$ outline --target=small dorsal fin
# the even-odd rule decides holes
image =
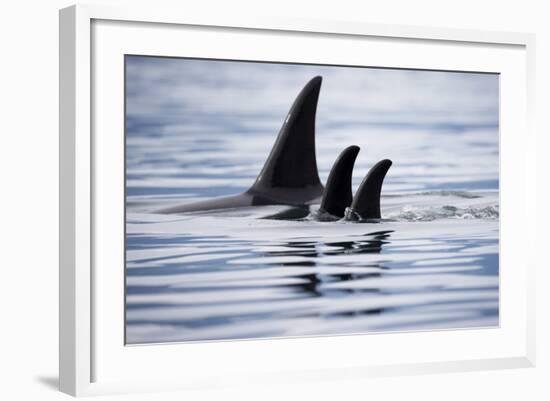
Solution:
[[[316,76],[307,83],[298,95],[288,113],[269,156],[255,182],[248,192],[290,203],[304,203],[321,196],[324,188],[319,179],[315,151],[315,121],[317,104],[322,80],[321,76]]]
[[[354,164],[360,148],[354,145],[348,147],[342,151],[334,163],[327,180],[319,211],[322,213],[326,212],[333,216],[340,217],[344,217],[345,209],[351,205],[352,201],[352,175]]]
[[[350,209],[351,214],[358,216],[361,219],[381,219],[380,204],[380,197],[383,181],[387,172],[393,163],[389,160],[385,159],[375,164],[370,170],[360,185],[355,194]]]

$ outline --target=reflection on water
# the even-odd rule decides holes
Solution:
[[[324,67],[251,64],[241,65],[129,57],[127,81],[127,181],[126,224],[127,343],[215,340],[497,326],[499,301],[498,104],[498,77],[487,75],[353,69],[336,70]],[[170,205],[240,192],[248,188],[261,168],[291,102],[305,81],[317,74],[324,76],[317,119],[317,156],[321,181],[325,181],[332,163],[343,147],[354,143],[362,147],[353,176],[354,190],[375,160],[390,158],[395,162],[386,179],[381,202],[383,219],[374,224],[316,220],[316,207],[262,206],[217,212],[161,215],[150,212]]]
[[[208,215],[172,216],[131,215],[128,223],[127,280],[127,341],[133,343],[354,333],[415,329],[489,326],[498,324],[498,221],[450,219],[437,222],[391,222],[372,224],[261,219],[261,213],[272,213],[273,206],[269,210],[249,210],[246,218],[241,210],[237,216],[212,217]],[[143,232],[158,233],[152,236]]]

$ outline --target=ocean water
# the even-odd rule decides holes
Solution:
[[[131,56],[126,58],[126,340],[127,344],[328,335],[498,326],[499,319],[498,75],[173,59]],[[315,75],[324,76],[317,115],[317,163],[323,183],[338,153],[352,143],[361,147],[353,175],[354,191],[372,165],[383,157],[393,161],[382,190],[382,219],[379,223],[323,222],[315,219],[316,204],[297,218],[283,220],[270,217],[290,208],[278,205],[172,215],[154,213],[158,208],[245,191],[255,180],[273,144],[290,105],[303,85]]]

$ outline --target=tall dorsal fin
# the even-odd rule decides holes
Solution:
[[[352,175],[354,164],[360,148],[354,145],[348,147],[342,151],[334,163],[328,177],[320,206],[320,212],[325,212],[337,217],[344,217],[345,209],[351,205],[352,201]]]
[[[322,80],[321,76],[316,76],[307,83],[298,95],[288,113],[269,156],[255,182],[248,192],[259,195],[263,195],[289,203],[298,202],[303,203],[312,200],[321,196],[323,192],[323,186],[320,181],[317,167],[315,151],[315,121],[317,104]]]
[[[380,197],[382,185],[387,172],[393,163],[389,160],[385,159],[375,164],[369,171],[357,190],[355,194],[349,211],[346,211],[346,217],[350,216],[354,216],[360,219],[381,219],[380,204]]]

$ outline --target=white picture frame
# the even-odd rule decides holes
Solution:
[[[348,22],[243,17],[239,20],[151,8],[113,8],[106,6],[79,5],[60,10],[60,390],[73,395],[82,395],[204,388],[244,384],[253,378],[256,382],[285,383],[298,380],[361,379],[366,377],[535,366],[534,315],[534,251],[520,256],[521,248],[533,246],[509,229],[535,231],[535,135],[532,128],[534,104],[534,35],[530,34],[367,24]],[[505,261],[501,283],[501,304],[503,316],[499,328],[492,330],[453,330],[442,333],[410,333],[192,344],[177,344],[125,347],[120,332],[124,323],[120,318],[123,312],[119,301],[123,295],[122,269],[97,274],[98,265],[106,266],[114,252],[96,252],[102,241],[117,239],[120,231],[105,232],[105,221],[116,221],[123,202],[101,199],[103,181],[97,179],[106,167],[99,159],[119,160],[121,148],[95,139],[94,132],[98,127],[120,132],[119,123],[102,115],[102,108],[120,111],[123,106],[120,102],[121,87],[114,88],[113,106],[98,102],[104,89],[93,86],[106,78],[103,69],[131,48],[147,54],[182,55],[173,41],[162,38],[186,34],[186,26],[218,38],[222,35],[259,35],[275,44],[272,49],[283,48],[281,35],[309,40],[376,41],[412,48],[421,54],[413,61],[407,50],[394,56],[386,53],[383,66],[459,70],[478,70],[503,73],[506,79],[502,93],[501,164],[501,233],[501,264]],[[389,344],[417,348],[391,357],[380,350]],[[336,352],[344,347],[369,350],[369,359],[350,352],[346,359]],[[311,356],[289,364],[282,356],[291,353]],[[199,362],[203,359],[220,361],[216,368]],[[201,51],[220,52],[205,41]],[[268,50],[256,45],[259,59],[263,59]],[[483,54],[491,49],[496,57],[483,61]],[[314,356],[321,346],[325,351],[323,361]],[[185,374],[172,374],[175,361]],[[289,62],[290,53],[276,55],[272,56]],[[119,170],[112,178],[123,188]],[[445,348],[452,340],[454,350],[442,352]],[[113,211],[105,211],[105,204],[115,204]],[[456,61],[459,54],[465,54],[463,64]],[[102,313],[112,304],[113,314]],[[110,79],[121,79],[119,70]],[[519,250],[506,246],[517,242]],[[107,167],[121,166],[114,161]],[[423,345],[434,349],[421,351]]]

